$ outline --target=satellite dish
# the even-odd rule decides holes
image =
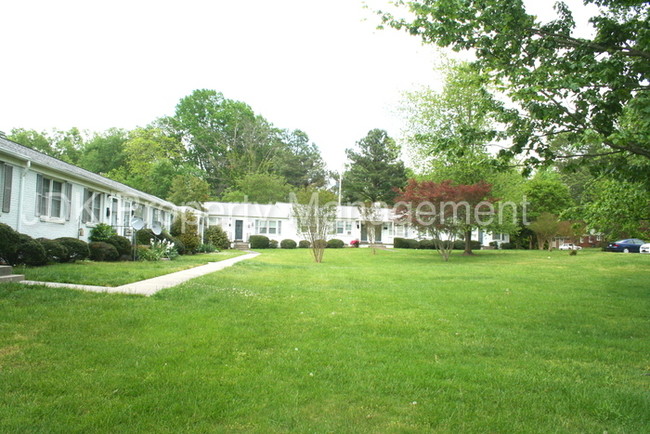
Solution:
[[[152,232],[156,235],[160,235],[162,231],[162,227],[160,223],[161,222],[154,222],[151,227]]]
[[[141,218],[135,217],[133,218],[132,218],[130,223],[132,228],[136,230],[136,231],[141,229],[144,228],[145,224],[145,223]]]

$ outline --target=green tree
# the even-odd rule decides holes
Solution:
[[[556,172],[548,171],[541,171],[534,178],[525,183],[524,192],[529,205],[527,209],[527,219],[532,220],[536,219],[543,213],[549,213],[558,216],[574,205],[569,189],[562,181],[560,177]]]
[[[235,185],[225,191],[221,197],[222,200],[228,202],[238,202],[261,203],[266,204],[287,201],[292,188],[282,176],[266,173],[250,173],[235,181]]]
[[[207,174],[206,179],[218,194],[235,183],[237,179],[249,173],[265,172],[270,169],[271,163],[280,143],[277,139],[277,132],[268,121],[254,113],[252,109],[243,102],[227,99],[220,93],[213,90],[200,89],[181,99],[176,107],[175,116],[162,121],[187,145],[189,160]]]
[[[78,166],[95,173],[102,174],[106,174],[110,172],[126,165],[126,156],[124,151],[124,147],[129,135],[128,131],[121,129],[113,128],[101,133],[95,133],[91,139],[85,144],[78,162]]]
[[[403,163],[399,158],[399,148],[393,139],[389,137],[386,131],[378,129],[373,129],[363,138],[356,143],[356,149],[347,149],[346,154],[349,161],[346,167],[346,171],[343,176],[342,191],[344,199],[349,202],[383,202],[391,205],[396,195],[395,189],[403,188],[407,181],[405,168]]]
[[[477,59],[475,65],[482,71],[486,72],[515,105],[501,120],[507,123],[512,145],[501,153],[505,157],[523,155],[527,164],[533,166],[563,158],[584,157],[595,164],[608,164],[602,157],[608,155],[620,156],[617,173],[624,173],[637,179],[647,180],[645,173],[620,163],[630,156],[640,156],[646,164],[650,156],[650,92],[650,39],[647,32],[650,27],[650,3],[640,0],[585,0],[585,3],[599,5],[599,12],[590,19],[596,34],[591,38],[578,37],[572,12],[565,3],[556,2],[557,17],[545,24],[526,11],[523,0],[421,0],[408,2],[400,1],[397,5],[410,9],[407,18],[380,11],[384,23],[394,28],[403,29],[427,42],[459,50],[472,50]],[[558,153],[550,144],[558,134],[565,134],[570,147]],[[603,149],[592,152],[594,143],[603,145]]]
[[[17,129],[12,129],[9,139],[21,144],[72,164],[77,164],[82,154],[85,143],[84,134],[76,128],[72,128],[68,131],[54,130],[50,133],[45,132],[39,133],[33,130]]]
[[[481,73],[469,63],[451,63],[447,65],[444,88],[439,92],[429,89],[407,94],[405,109],[408,118],[407,145],[412,158],[421,173],[426,174],[427,178],[439,182],[450,180],[458,184],[475,184],[481,182],[493,183],[503,177],[497,177],[497,167],[495,159],[488,150],[488,146],[501,135],[497,128],[497,116],[501,111],[501,104],[494,100],[488,89],[489,81],[487,76]],[[464,254],[472,255],[471,238],[472,231],[478,227],[468,225],[464,234],[465,246]]]
[[[178,205],[183,205],[189,203],[201,203],[210,199],[210,187],[208,183],[199,177],[186,174],[176,175],[172,180],[170,191],[167,200],[168,200]]]
[[[284,145],[278,151],[274,159],[273,166],[273,171],[279,175],[283,176],[289,184],[297,188],[313,186],[317,188],[324,187],[327,181],[327,172],[326,167],[319,150],[315,144],[309,142],[309,138],[307,134],[299,129],[292,131],[283,131],[281,134],[281,140]]]
[[[551,251],[553,246],[552,245],[553,240],[560,230],[560,222],[557,215],[547,212],[542,212],[535,221],[530,224],[529,227],[536,235],[539,250],[543,250],[546,245],[549,251]]]
[[[331,233],[336,217],[336,196],[331,192],[326,190],[310,188],[299,189],[291,198],[292,206],[292,214],[295,219],[298,232],[310,242],[310,250],[316,263],[321,263],[323,259],[327,237]]]

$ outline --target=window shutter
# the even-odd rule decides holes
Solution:
[[[64,183],[64,192],[65,196],[64,200],[65,206],[65,219],[69,221],[71,218],[72,195],[72,184],[68,183]]]
[[[86,223],[91,220],[90,219],[90,214],[89,207],[92,207],[92,195],[89,190],[85,188],[83,194],[82,217],[82,223]]]
[[[43,201],[43,193],[42,195],[43,189],[43,176],[37,173],[36,195],[35,212],[35,216],[40,217],[42,214],[41,210]]]
[[[13,171],[13,167],[8,165],[4,165],[4,184],[2,200],[2,212],[8,213],[10,210],[12,184],[13,176],[12,178]]]
[[[0,163],[0,204],[2,204],[4,203],[3,198],[4,187],[4,183],[2,183],[4,179],[4,172],[5,164],[1,162]]]

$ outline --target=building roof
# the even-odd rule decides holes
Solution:
[[[110,190],[143,199],[145,201],[158,204],[170,208],[176,208],[176,205],[172,203],[147,193],[138,190],[121,183],[89,171],[19,144],[0,135],[0,151],[8,154],[18,159],[31,162],[31,164],[36,164],[61,173],[62,177],[73,177],[102,186]]]

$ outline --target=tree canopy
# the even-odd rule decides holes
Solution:
[[[475,66],[489,76],[494,85],[509,98],[515,107],[504,110],[502,118],[513,145],[500,153],[505,158],[521,155],[530,167],[561,158],[577,158],[601,166],[602,171],[615,165],[617,173],[633,178],[647,177],[638,171],[639,166],[648,166],[650,157],[650,36],[650,3],[640,0],[585,0],[586,4],[598,5],[600,12],[590,20],[596,32],[592,38],[578,36],[572,11],[564,3],[556,2],[557,17],[552,21],[542,22],[526,11],[523,0],[434,0],[400,1],[396,5],[409,11],[406,17],[379,11],[386,26],[405,30],[427,42],[459,51],[471,50],[476,57]],[[557,135],[565,135],[567,146],[558,148],[551,146]]]

